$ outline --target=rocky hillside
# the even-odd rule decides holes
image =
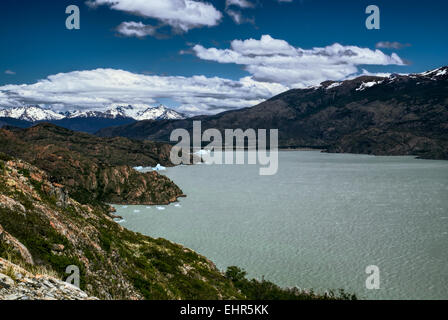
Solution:
[[[32,273],[21,267],[12,263],[7,260],[0,258],[0,300],[95,300],[98,298],[91,297],[80,289],[53,276],[40,273]]]
[[[170,145],[145,141],[134,141],[123,138],[100,138],[87,134],[75,132],[49,124],[40,124],[31,128],[23,129],[8,127],[0,129],[0,152],[22,159],[34,165],[47,172],[51,181],[58,184],[74,198],[83,204],[97,202],[136,204],[165,204],[176,201],[179,196],[183,196],[182,191],[168,178],[155,172],[141,173],[135,171],[132,166],[154,166],[159,163],[166,166],[170,166],[169,157]]]
[[[103,137],[120,136],[139,139],[149,139],[159,141],[169,141],[171,131],[176,128],[185,128],[191,131],[193,120],[201,120],[203,130],[210,128],[224,129],[251,128],[279,129],[279,142],[281,147],[312,147],[325,149],[331,152],[343,152],[385,155],[416,155],[424,158],[439,159],[448,159],[448,67],[445,67],[419,74],[403,75],[393,75],[389,77],[377,77],[365,76],[341,82],[327,81],[316,87],[305,89],[297,89],[288,91],[251,108],[225,112],[214,116],[204,116],[183,120],[143,121],[132,124],[100,130],[97,134]]]
[[[108,212],[100,207],[87,204],[81,204],[69,195],[63,186],[50,180],[50,175],[40,169],[21,160],[11,158],[3,154],[0,161],[0,257],[6,258],[13,263],[21,266],[20,271],[1,260],[0,281],[0,296],[8,298],[88,298],[86,295],[105,299],[222,299],[243,298],[232,282],[216,269],[213,263],[189,249],[163,239],[154,239],[125,229],[112,220]],[[63,279],[68,276],[64,273],[68,265],[77,265],[81,270],[81,288],[87,295],[63,285],[53,278]],[[49,278],[38,274],[53,275]]]

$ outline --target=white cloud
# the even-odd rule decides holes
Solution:
[[[117,28],[117,32],[118,32],[122,35],[131,37],[133,36],[138,37],[153,36],[155,35],[157,31],[157,27],[152,26],[143,24],[142,22],[122,22]]]
[[[250,8],[254,7],[254,4],[251,2],[247,0],[226,0],[226,7],[232,6],[237,6],[243,8]]]
[[[246,17],[239,11],[231,9],[226,9],[226,12],[232,19],[236,24],[249,23],[255,24],[255,19],[253,18],[248,18]]]
[[[300,88],[315,85],[327,80],[340,80],[359,72],[357,65],[404,65],[403,60],[396,54],[386,55],[382,51],[354,46],[346,46],[336,43],[332,45],[320,48],[304,49],[293,46],[283,40],[275,39],[268,35],[263,35],[260,40],[253,39],[232,41],[230,49],[205,48],[200,45],[195,45],[192,50],[201,59],[219,62],[243,65],[248,72],[258,81],[279,83],[287,86]]]
[[[100,110],[114,104],[152,104],[163,98],[168,98],[174,100],[180,105],[178,110],[192,114],[215,113],[231,109],[252,106],[288,89],[283,85],[256,81],[249,77],[245,77],[239,80],[232,80],[215,77],[195,76],[191,77],[171,76],[161,76],[137,74],[122,70],[112,69],[94,69],[96,70],[77,71],[52,75],[33,84],[11,85],[0,86],[0,106],[5,107],[38,104],[59,111],[78,109]]]
[[[187,0],[92,0],[87,2],[89,6],[94,7],[102,5],[106,5],[113,9],[144,17],[157,19],[163,23],[172,27],[179,31],[185,32],[193,28],[209,26],[207,27],[216,26],[220,21],[223,15],[212,4],[201,1]]]
[[[376,48],[383,49],[393,49],[398,50],[406,47],[410,47],[412,45],[408,43],[393,42],[385,41],[381,41],[376,44]]]
[[[4,73],[8,75],[14,75],[17,73],[11,70],[5,70],[5,72]]]
[[[227,9],[226,12],[232,19],[236,24],[240,24],[243,23],[244,19],[244,18],[241,13],[242,12],[234,11],[236,10]]]

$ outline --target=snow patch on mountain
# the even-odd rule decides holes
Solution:
[[[367,88],[373,87],[374,86],[378,84],[380,84],[384,81],[371,81],[369,82],[363,82],[357,89],[356,87],[356,91],[362,91],[366,89]]]
[[[52,120],[59,120],[64,118],[65,116],[48,109],[44,109],[38,106],[28,106],[26,107],[20,107],[8,108],[10,109],[5,108],[0,110],[0,117],[6,117],[33,122],[37,121]]]
[[[117,106],[112,106],[104,111],[74,111],[67,115],[68,118],[97,117],[108,118],[113,119],[122,117],[123,118],[131,118],[139,121],[144,120],[152,120],[175,119],[183,119],[186,117],[184,115],[177,112],[162,105],[157,107],[153,107],[146,105],[133,106],[129,105],[128,106],[116,105]]]
[[[184,119],[186,116],[162,105],[157,107],[153,107],[146,105],[139,105],[133,106],[129,105],[125,106],[121,105],[114,105],[116,106],[111,106],[104,111],[88,110],[75,110],[58,113],[48,109],[45,109],[39,106],[28,106],[0,109],[0,117],[8,117],[32,122],[41,121],[45,121],[78,118],[105,118],[109,119],[124,118],[131,118],[139,121],[144,120]]]

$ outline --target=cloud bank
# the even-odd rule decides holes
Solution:
[[[253,39],[241,40],[233,40],[229,49],[207,48],[200,45],[195,45],[192,50],[198,58],[205,60],[214,61],[220,63],[229,63],[241,65],[251,74],[256,81],[279,83],[285,86],[300,88],[319,84],[326,80],[342,80],[352,75],[359,73],[358,66],[363,65],[405,65],[404,61],[395,53],[388,55],[379,50],[374,50],[353,46],[346,46],[336,43],[332,45],[320,48],[304,49],[292,46],[286,41],[273,38],[269,35],[263,35],[260,40]]]
[[[38,104],[44,106],[51,106],[54,111],[72,110],[75,106],[78,109],[100,110],[107,106],[119,104],[152,104],[163,98],[168,98],[174,100],[180,105],[177,110],[191,114],[209,114],[232,109],[252,106],[288,89],[288,88],[280,84],[256,81],[249,77],[245,77],[238,80],[231,80],[215,77],[195,76],[191,77],[143,75],[115,69],[94,69],[96,70],[77,71],[52,75],[33,84],[11,85],[0,86],[0,107],[7,107]]]

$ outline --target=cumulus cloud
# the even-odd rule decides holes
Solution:
[[[204,27],[209,27],[216,26],[220,21],[223,15],[212,4],[201,1],[187,0],[98,0],[91,0],[86,2],[89,6],[94,7],[106,5],[113,9],[148,18],[158,19],[161,23],[171,26],[178,32],[185,32],[193,28]]]
[[[409,47],[412,45],[408,43],[402,44],[404,43],[397,42],[381,41],[376,44],[376,48],[383,49],[393,49],[397,50],[401,49],[405,47]]]
[[[245,77],[238,80],[232,80],[215,77],[195,76],[191,77],[144,75],[116,69],[93,69],[95,70],[77,71],[52,75],[33,84],[11,85],[0,86],[0,107],[7,107],[36,104],[51,108],[55,111],[62,111],[75,109],[101,110],[111,105],[124,104],[140,105],[157,103],[159,99],[168,98],[175,101],[179,104],[178,110],[192,114],[198,114],[215,113],[231,109],[252,106],[288,89],[284,86],[279,84],[256,81],[250,77]]]
[[[295,47],[283,40],[275,39],[268,35],[263,35],[260,40],[253,39],[232,41],[230,49],[206,48],[200,45],[195,45],[192,49],[196,56],[205,60],[242,65],[253,77],[257,81],[279,83],[286,86],[300,88],[316,85],[326,80],[341,80],[358,73],[358,65],[404,65],[404,61],[395,53],[388,55],[379,50],[374,50],[353,46],[344,46],[337,43],[324,47],[318,47],[310,49]]]

